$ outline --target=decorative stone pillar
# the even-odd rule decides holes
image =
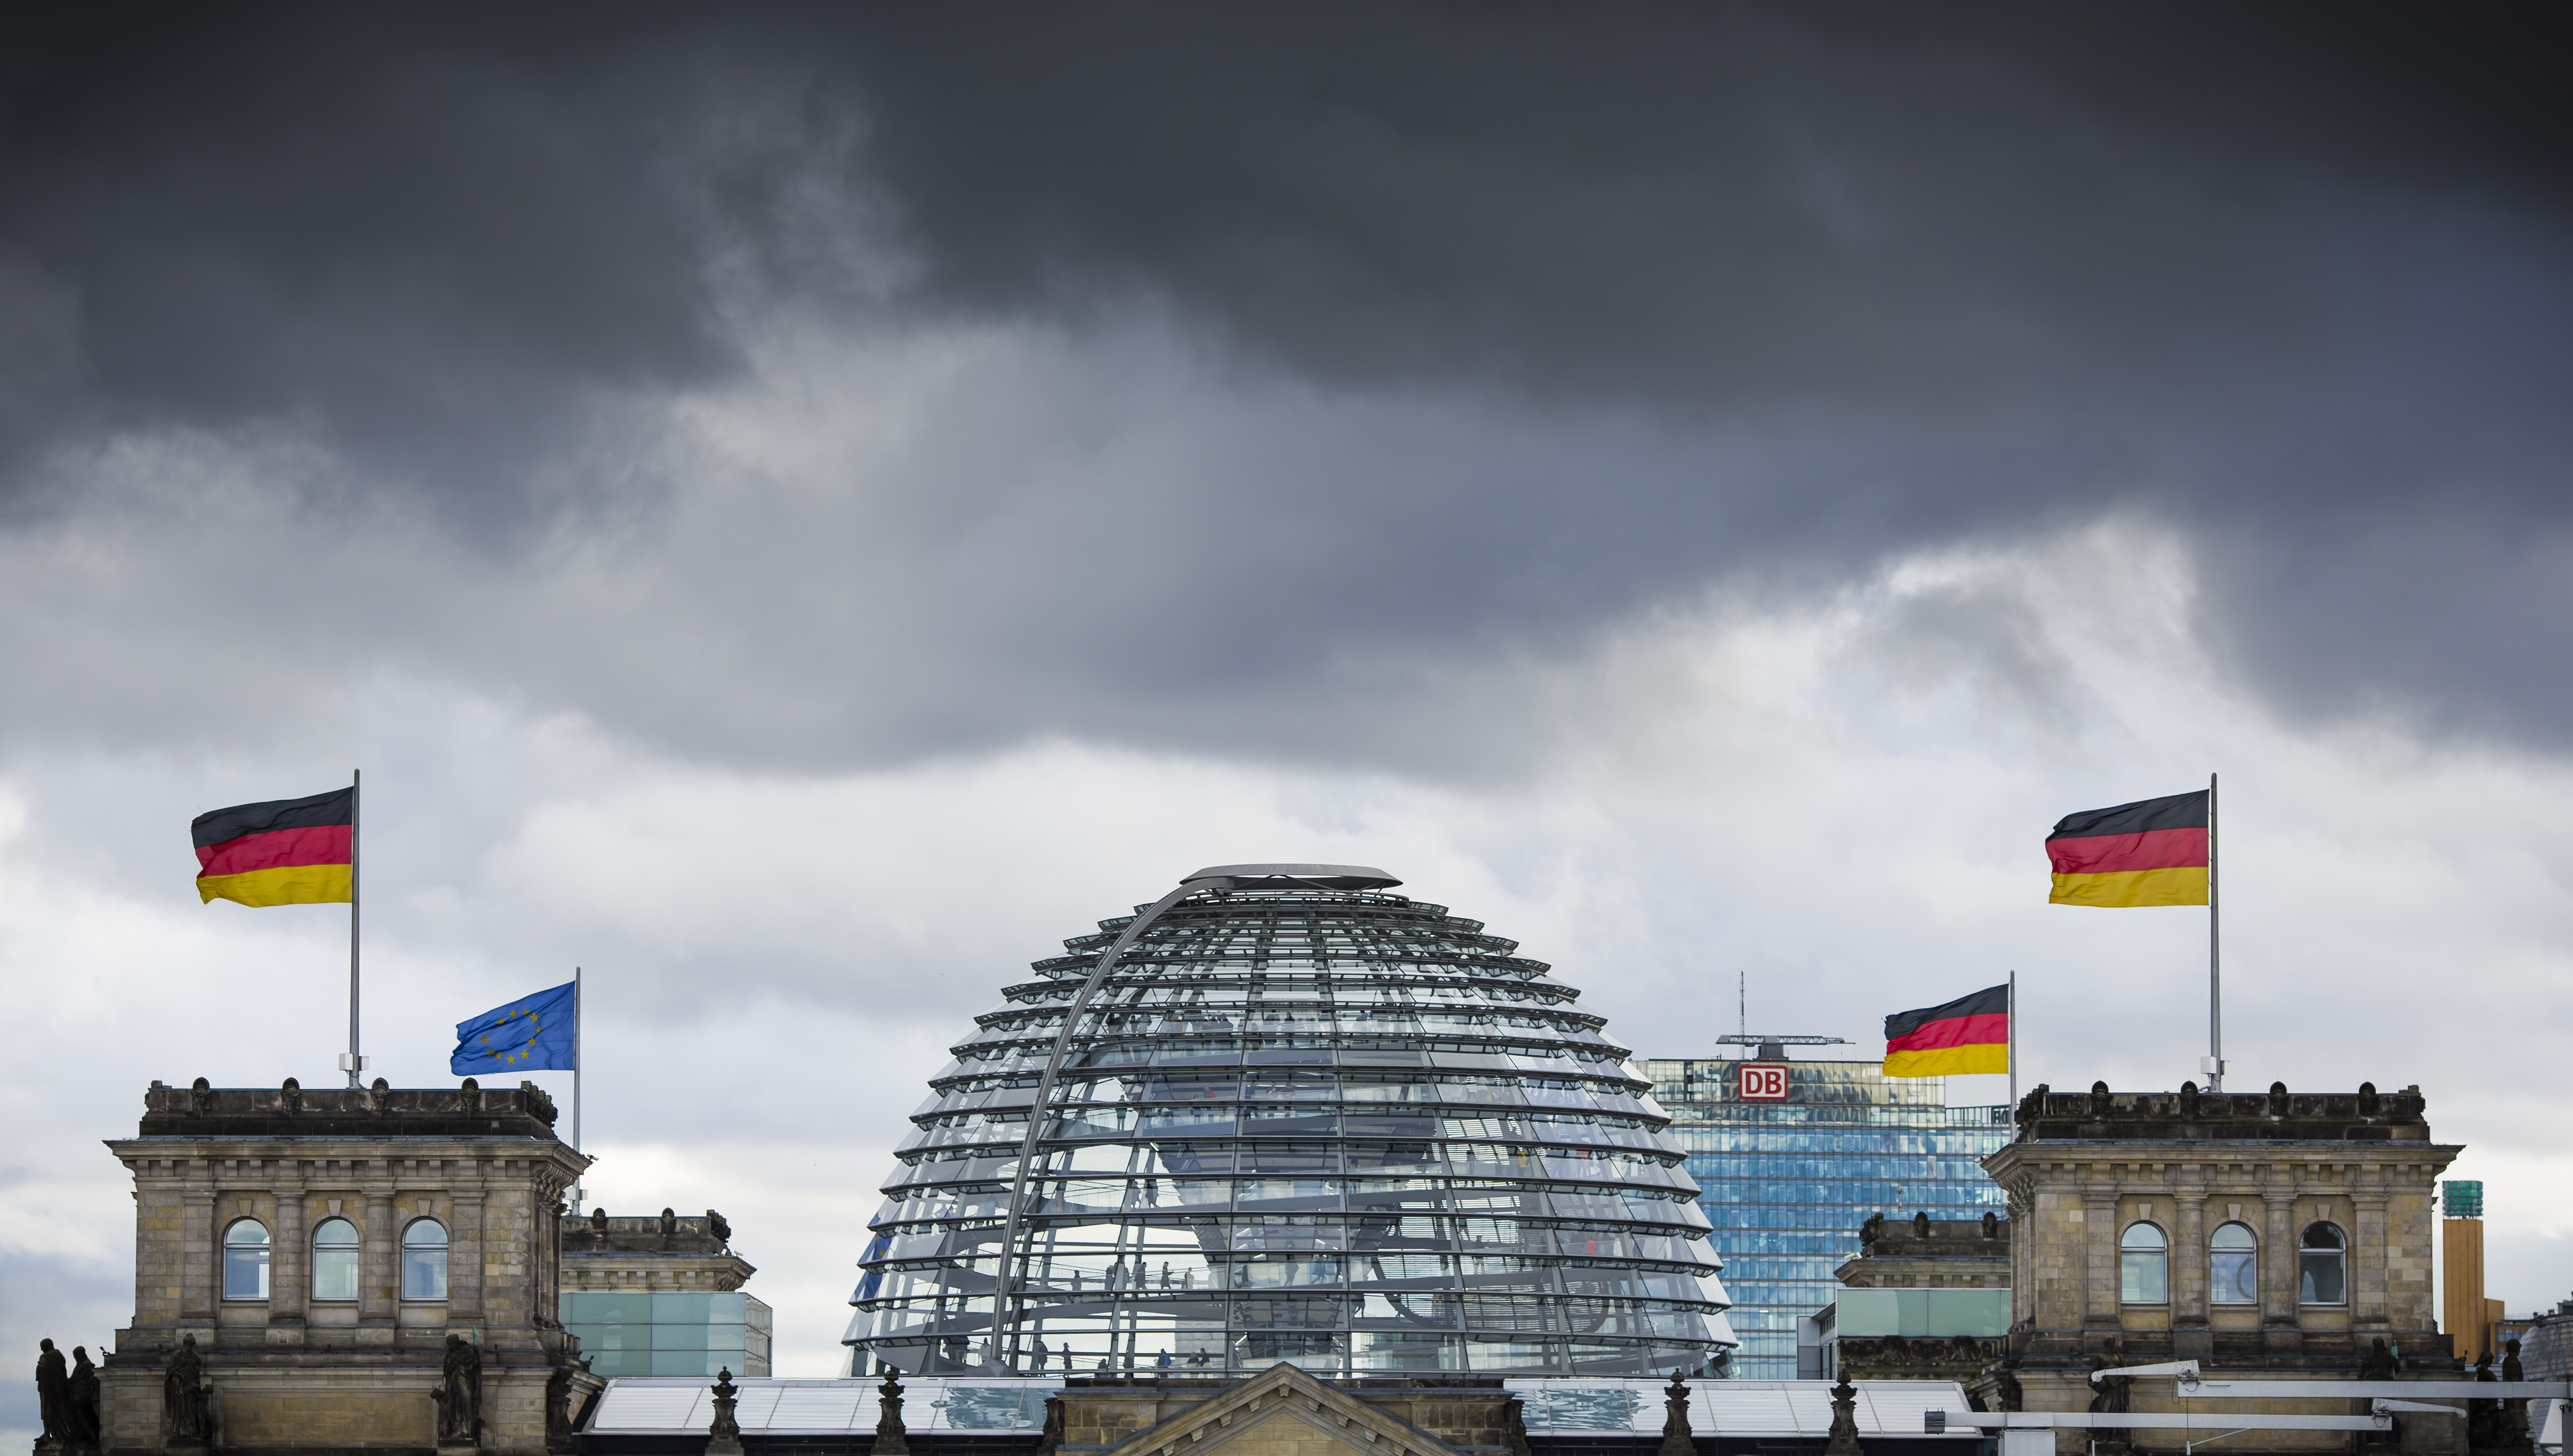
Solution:
[[[2356,1169],[2351,1196],[2353,1212],[2350,1289],[2353,1331],[2387,1327],[2388,1250],[2391,1240],[2388,1228],[2388,1194],[2379,1169]]]
[[[396,1220],[392,1200],[393,1189],[386,1184],[367,1187],[362,1242],[359,1314],[361,1326],[392,1326],[396,1321]]]
[[[181,1222],[181,1322],[209,1326],[215,1323],[218,1252],[215,1245],[214,1210],[217,1194],[209,1181],[182,1189],[179,1198]],[[201,1178],[207,1177],[202,1164],[191,1164],[189,1171]]]
[[[300,1187],[276,1192],[276,1226],[272,1232],[270,1325],[300,1328],[308,1323],[310,1258],[307,1252],[308,1226],[305,1191]]]
[[[2122,1308],[2118,1256],[2117,1202],[2114,1189],[2094,1185],[2084,1196],[2086,1288],[2085,1324],[2092,1327],[2112,1329],[2119,1327]]]
[[[2292,1225],[2293,1213],[2293,1188],[2282,1185],[2279,1168],[2263,1168],[2261,1245],[2259,1253],[2260,1277],[2260,1307],[2263,1326],[2291,1326],[2295,1323],[2297,1266]]]
[[[2171,1228],[2171,1315],[2174,1330],[2201,1328],[2208,1323],[2209,1280],[2205,1218],[2206,1193],[2202,1169],[2194,1165],[2183,1168],[2174,1192]]]
[[[455,1190],[451,1198],[448,1317],[451,1325],[473,1323],[483,1319],[483,1234],[484,1192],[477,1186]]]

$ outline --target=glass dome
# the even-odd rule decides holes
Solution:
[[[1254,1372],[1284,1359],[1325,1375],[1444,1371],[1633,1376],[1700,1367],[1733,1342],[1704,1215],[1663,1111],[1571,988],[1475,922],[1386,891],[1400,882],[1362,866],[1233,866],[1198,872],[1160,902],[1075,939],[985,1016],[930,1085],[872,1224],[847,1343],[906,1373]]]

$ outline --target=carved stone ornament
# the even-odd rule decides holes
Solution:
[[[708,1431],[709,1438],[705,1449],[709,1456],[740,1456],[743,1450],[735,1410],[739,1390],[732,1384],[728,1367],[720,1368],[718,1379],[711,1388],[713,1415]]]
[[[2014,1123],[2023,1128],[2029,1127],[2041,1117],[2046,1097],[2051,1094],[2051,1086],[2041,1083],[2023,1097],[2014,1112]]]
[[[74,1347],[73,1368],[68,1378],[66,1395],[67,1443],[74,1453],[96,1452],[101,1441],[101,1382],[97,1367],[92,1363],[85,1347]]]
[[[194,1080],[190,1090],[190,1109],[198,1113],[210,1112],[213,1106],[214,1095],[207,1078],[200,1077]]]
[[[1928,1211],[1917,1211],[1914,1217],[1914,1237],[1921,1239],[1931,1238],[1931,1220]]]
[[[2382,1110],[2382,1098],[2372,1082],[2363,1082],[2358,1090],[2357,1106],[2360,1117],[2372,1119],[2380,1115]]]
[[[284,1110],[290,1113],[302,1112],[304,1104],[303,1092],[297,1080],[291,1077],[283,1083],[281,1090],[281,1104]]]
[[[577,1366],[557,1365],[549,1374],[546,1382],[544,1413],[546,1449],[550,1452],[565,1452],[570,1449],[572,1434],[571,1390]]]
[[[2193,1119],[2198,1116],[2201,1104],[2201,1093],[2196,1084],[2191,1081],[2182,1084],[2179,1093],[2180,1114],[2185,1119]]]
[[[1675,1369],[1665,1393],[1666,1416],[1658,1456],[1694,1456],[1695,1449],[1689,1412],[1689,1390],[1680,1372]]]
[[[678,1231],[678,1220],[673,1209],[665,1206],[658,1217],[658,1231],[661,1238],[668,1240],[675,1238]]]
[[[2275,1117],[2283,1117],[2289,1114],[2290,1107],[2288,1091],[2283,1082],[2273,1082],[2267,1092],[2267,1110],[2269,1115]]]
[[[378,1077],[367,1091],[366,1104],[369,1111],[381,1114],[389,1109],[391,1101],[389,1081]]]
[[[875,1431],[874,1456],[908,1456],[907,1434],[903,1419],[903,1388],[899,1383],[895,1372],[889,1369],[880,1387],[880,1415]]]
[[[1981,1237],[1988,1239],[1995,1239],[1999,1237],[1999,1219],[1997,1214],[1989,1209],[1981,1214]]]
[[[2362,1355],[2357,1378],[2364,1381],[2392,1380],[2396,1374],[2396,1361],[2382,1335],[2371,1338],[2370,1346]]]
[[[1044,1421],[1037,1448],[1037,1456],[1049,1456],[1063,1445],[1066,1427],[1064,1406],[1059,1393],[1048,1395],[1045,1400]]]
[[[446,1338],[439,1385],[431,1394],[437,1416],[436,1437],[440,1446],[477,1446],[480,1423],[479,1403],[481,1391],[480,1350],[459,1335],[449,1334]]]
[[[204,1369],[194,1334],[186,1334],[165,1367],[163,1393],[163,1424],[169,1446],[205,1446],[208,1438]]]
[[[1833,1412],[1825,1456],[1862,1456],[1855,1416],[1856,1389],[1844,1374],[1830,1391]]]
[[[57,1450],[69,1440],[68,1389],[68,1373],[65,1360],[50,1338],[40,1339],[40,1352],[36,1367],[35,1378],[39,1396],[40,1444],[49,1443]]]
[[[2096,1081],[2090,1092],[2090,1114],[2096,1119],[2106,1119],[2112,1111],[2112,1094],[2109,1086],[2103,1081]]]

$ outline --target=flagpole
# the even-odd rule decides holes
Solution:
[[[353,769],[351,815],[350,876],[351,880],[349,1052],[343,1063],[351,1090],[361,1088],[364,1061],[360,1053],[360,807],[362,771]]]
[[[572,1143],[574,1152],[581,1151],[581,969],[576,965],[573,1004],[573,1029],[574,1085],[572,1102]],[[577,1174],[572,1189],[571,1212],[576,1218],[582,1211],[583,1191]]]
[[[2220,1092],[2223,1067],[2221,1040],[2220,949],[2218,930],[2217,775],[2210,771],[2208,797],[2208,886],[2210,1010],[2210,1047],[2207,1092]]]
[[[2006,1026],[2009,1042],[2007,1056],[2009,1075],[2009,1102],[2015,1110],[2019,1101],[2018,1085],[2018,1062],[2016,1050],[2018,1023],[2016,1007],[2016,969],[2010,971]]]

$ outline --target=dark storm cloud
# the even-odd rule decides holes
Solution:
[[[954,320],[1100,334],[1157,309],[1226,347],[1242,374],[1423,411],[1374,462],[1246,436],[1244,458],[1183,492],[1144,481],[1035,512],[1050,523],[938,575],[922,562],[1028,486],[963,448],[895,521],[917,538],[850,545],[920,595],[876,683],[911,688],[910,745],[1065,727],[1216,737],[1248,715],[1309,733],[1410,661],[1572,639],[1619,614],[1748,572],[1783,590],[1831,589],[1906,547],[2067,525],[2122,508],[2170,522],[2205,550],[2210,629],[2280,701],[2561,742],[2563,675],[2533,672],[2572,615],[2561,396],[2573,342],[2561,21],[2537,10],[2038,9],[1888,6],[1116,8],[80,10],[11,46],[0,251],[0,373],[21,483],[47,451],[130,427],[266,425],[334,450],[320,494],[414,490],[467,536],[505,543],[678,488],[600,444],[630,406],[740,378],[747,321],[795,317],[868,333]],[[859,708],[799,684],[745,723],[697,724],[712,739],[829,741]],[[714,592],[706,631],[796,620],[795,592],[745,556],[736,618]],[[635,666],[619,680],[547,679],[577,704],[646,717],[659,680]],[[1112,587],[1082,568],[1123,551],[1155,563]],[[825,643],[793,641],[766,667],[783,683]],[[1001,663],[987,694],[958,687],[955,661]]]

